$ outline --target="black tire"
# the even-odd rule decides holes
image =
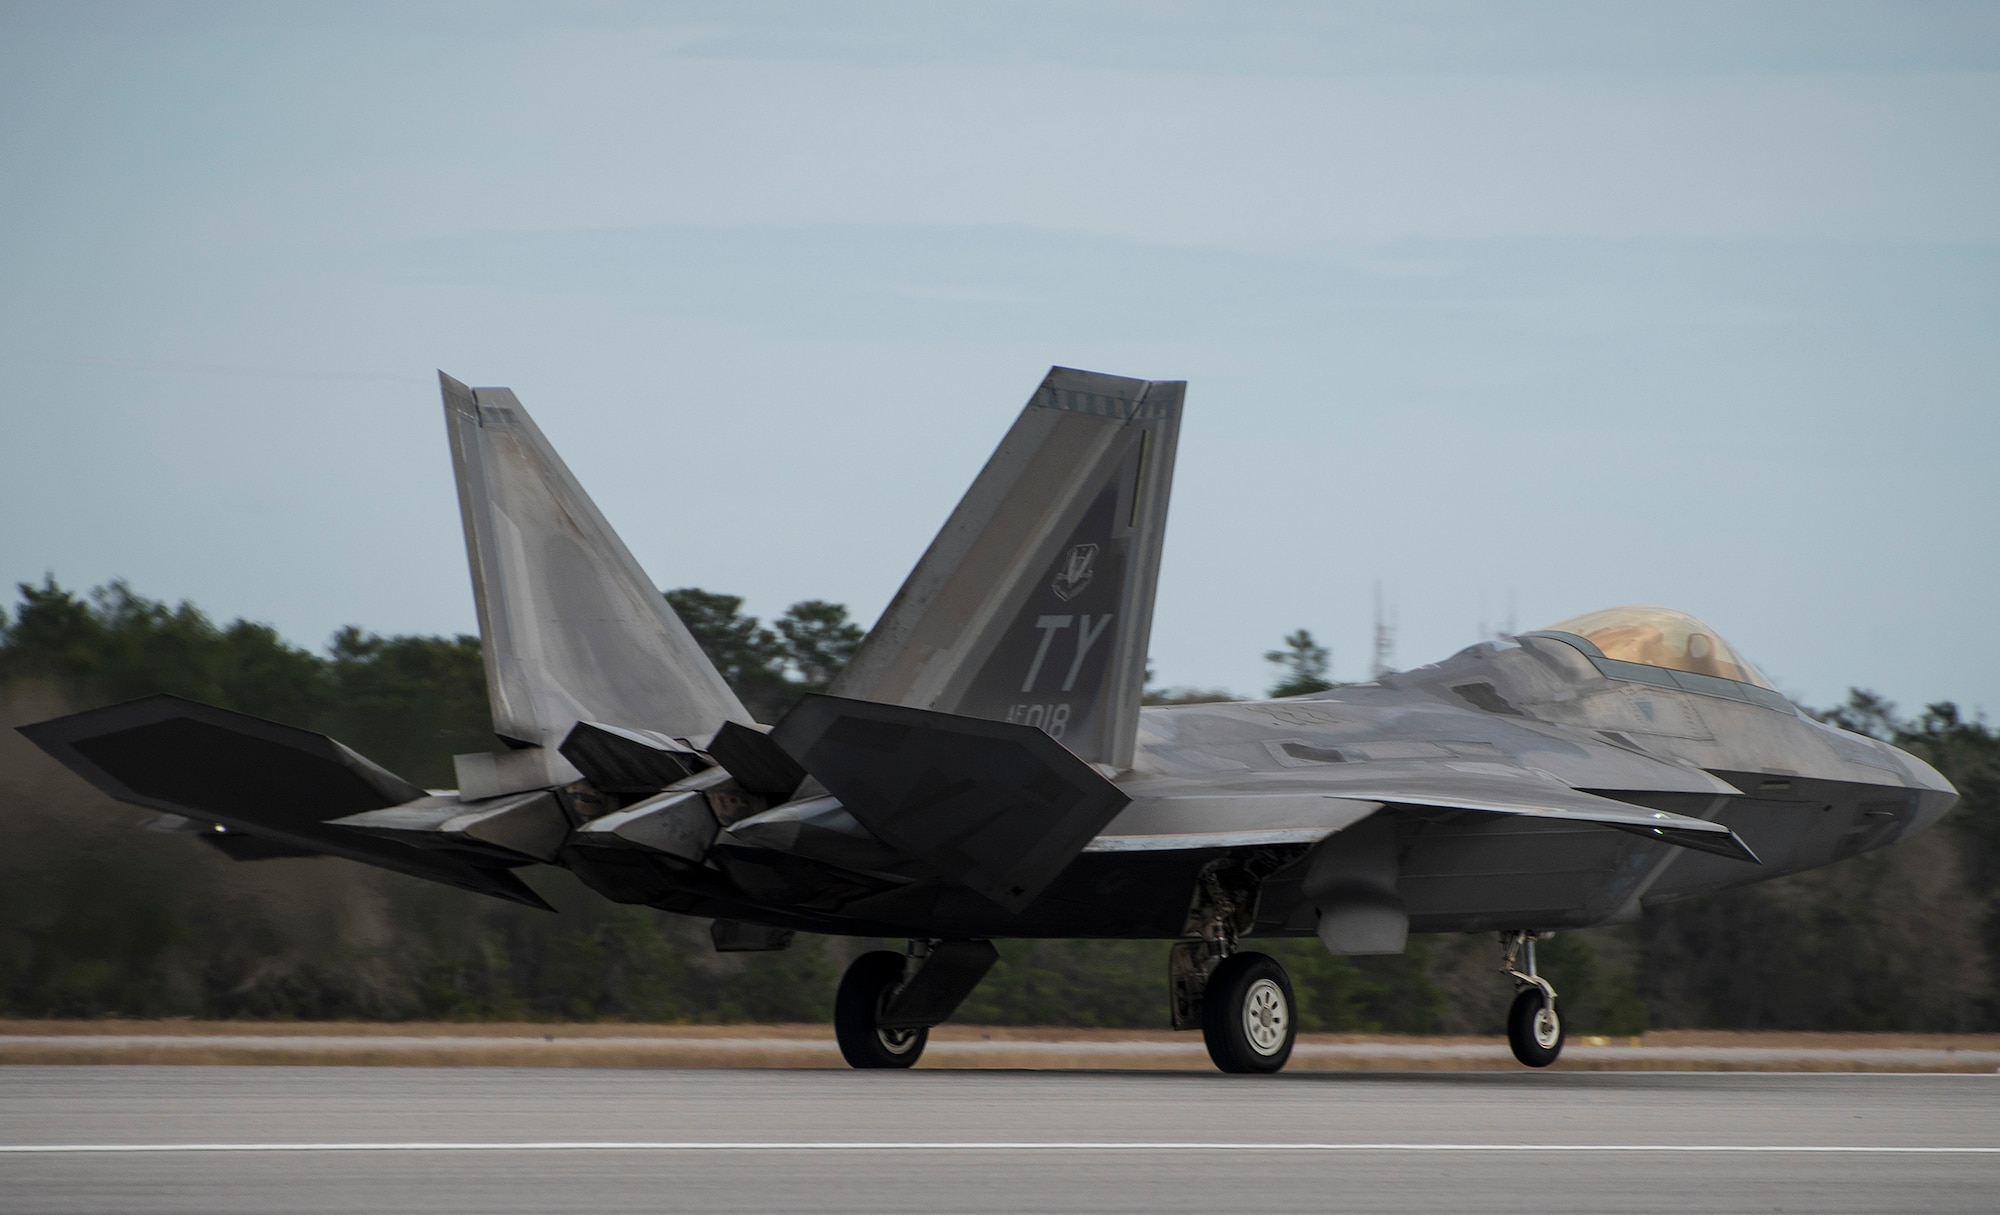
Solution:
[[[1203,1036],[1212,1061],[1224,1073],[1265,1074],[1278,1072],[1287,1062],[1296,1038],[1296,1013],[1292,987],[1282,966],[1270,956],[1252,952],[1235,954],[1223,960],[1210,977],[1202,998]]]
[[[861,955],[849,966],[837,990],[834,1014],[837,1041],[842,1055],[852,1068],[909,1068],[920,1058],[927,1041],[928,1029],[883,1030],[877,1021],[889,994],[902,979],[905,965],[904,955],[890,951],[874,951]]]
[[[1538,987],[1527,987],[1517,995],[1511,1007],[1508,1019],[1508,1037],[1513,1053],[1519,1062],[1530,1067],[1547,1067],[1559,1057],[1567,1035],[1556,1007]],[[1547,1021],[1540,1020],[1546,1008]]]

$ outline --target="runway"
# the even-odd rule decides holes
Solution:
[[[0,1067],[0,1212],[67,1212],[1182,1211],[1991,1211],[2000,1188],[2000,1076],[1665,1073],[1297,1073],[1259,1079],[1195,1073],[598,1069],[594,1068]]]
[[[242,1064],[634,1068],[846,1068],[827,1025],[676,1026],[589,1024],[532,1024],[32,1021],[0,1020],[0,1064]],[[2000,1034],[1825,1034],[1665,1031],[1632,1038],[1581,1037],[1569,1043],[1558,1066],[1561,1070],[1984,1072],[2000,1071]],[[949,1025],[935,1028],[919,1067],[948,1069],[1213,1070],[1198,1035],[1165,1031]],[[1520,1070],[1503,1038],[1316,1033],[1300,1035],[1287,1070]]]

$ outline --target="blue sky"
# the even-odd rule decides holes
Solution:
[[[271,623],[310,646],[346,622],[389,633],[474,628],[433,371],[515,388],[658,582],[736,592],[767,617],[802,597],[835,598],[872,620],[1050,363],[1191,383],[1152,655],[1162,681],[1254,692],[1271,678],[1259,655],[1301,625],[1333,645],[1336,675],[1363,674],[1377,581],[1397,610],[1399,663],[1435,660],[1513,619],[1524,629],[1617,602],[1657,602],[1699,614],[1808,703],[1866,685],[1899,700],[2000,707],[1995,454],[2000,434],[2000,6],[1928,4],[113,5],[0,3],[0,506],[0,577],[89,585],[122,575],[143,592]]]

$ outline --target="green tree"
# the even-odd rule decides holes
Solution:
[[[1988,979],[1979,1020],[1985,1027],[2000,1027],[2000,962],[2000,731],[1977,717],[1968,718],[1953,702],[1930,704],[1914,721],[1899,718],[1893,705],[1872,694],[1853,689],[1846,708],[1857,713],[1864,706],[1880,706],[1879,720],[1889,727],[1889,741],[1929,762],[1959,790],[1960,802],[1936,829],[1948,835],[1965,887],[1980,904],[1975,929],[1981,941]]]
[[[20,603],[0,645],[0,676],[43,676],[64,681],[106,702],[165,692],[294,724],[314,724],[327,706],[331,692],[322,658],[285,642],[270,626],[238,620],[220,628],[189,602],[174,607],[137,595],[121,580],[79,596],[48,577],[40,587],[19,584]]]
[[[328,710],[322,717],[326,732],[386,767],[427,788],[454,784],[452,755],[493,749],[494,737],[479,639],[475,637],[378,636],[349,626],[336,633],[329,646],[328,673],[333,689]]]
[[[782,954],[715,955],[701,921],[603,901],[562,870],[534,868],[525,875],[563,913],[556,917],[336,860],[278,860],[239,865],[190,836],[134,831],[144,813],[106,801],[7,728],[0,728],[0,1015],[722,1020],[825,1019],[840,966],[866,943],[802,935]],[[1805,873],[1650,910],[1639,925],[1561,933],[1541,951],[1576,1033],[1631,1033],[1639,1028],[2000,1029],[1994,960],[2000,957],[2000,731],[1944,702],[1907,718],[1882,697],[1856,691],[1826,718],[1888,740],[1931,762],[1961,790],[1961,804],[1936,828],[1900,845]],[[346,628],[319,654],[288,644],[266,625],[215,622],[192,605],[150,601],[119,582],[78,594],[47,580],[22,587],[13,613],[0,613],[0,727],[163,690],[326,732],[421,784],[449,784],[451,754],[493,746],[478,644],[474,637],[386,637]],[[1512,989],[1497,977],[1491,936],[1415,937],[1402,957],[1334,958],[1311,939],[1255,941],[1293,973],[1303,1028],[1497,1033]],[[1164,941],[1001,941],[1001,962],[966,1004],[961,1021],[1151,1027],[1163,1023]],[[837,605],[801,600],[769,630],[741,612],[741,599],[685,588],[675,604],[728,676],[769,693],[766,721],[849,659],[858,632]],[[1302,629],[1274,654],[1287,673],[1325,682],[1324,650]]]
[[[1309,631],[1302,628],[1286,636],[1283,649],[1266,652],[1265,661],[1280,667],[1280,680],[1270,688],[1269,695],[1275,698],[1301,695],[1330,689],[1336,685],[1329,679],[1330,651],[1316,642]]]
[[[755,617],[742,613],[742,597],[687,587],[664,592],[666,599],[737,696],[759,721],[776,722],[796,698],[796,691],[785,674],[786,653],[783,641]]]
[[[844,605],[813,599],[793,604],[776,623],[776,629],[783,642],[785,655],[798,675],[801,691],[824,691],[852,659],[864,636],[863,629],[850,621]]]
[[[818,599],[796,602],[770,628],[742,611],[743,598],[691,587],[665,591],[666,598],[738,697],[759,721],[776,722],[804,692],[824,691],[854,655],[865,633],[849,620],[845,606]]]
[[[1899,720],[1894,703],[1876,693],[1852,687],[1843,705],[1814,714],[1820,718],[1849,731],[1884,740],[1890,740],[1907,731],[1909,724]]]
[[[452,783],[451,755],[493,747],[480,643],[475,637],[384,637],[345,627],[333,637],[325,657],[286,643],[270,626],[238,620],[219,626],[188,602],[174,607],[138,595],[120,581],[78,596],[50,579],[41,586],[20,585],[21,603],[0,634],[0,677],[36,676],[57,680],[85,703],[105,703],[164,692],[327,733],[403,776],[430,787]]]
[[[1434,946],[1431,938],[1412,937],[1404,955],[1350,957],[1330,954],[1316,938],[1249,941],[1246,946],[1273,955],[1287,968],[1297,996],[1300,1028],[1309,1031],[1385,1032],[1422,1034],[1438,1032],[1445,1007],[1444,993],[1430,970]]]
[[[1232,702],[1238,699],[1225,690],[1187,687],[1146,688],[1142,698],[1142,704],[1149,706],[1201,704]]]

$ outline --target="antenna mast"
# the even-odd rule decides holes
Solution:
[[[1375,584],[1374,606],[1375,610],[1374,646],[1372,678],[1379,679],[1393,672],[1394,642],[1395,624],[1384,613],[1382,586],[1379,580]]]

